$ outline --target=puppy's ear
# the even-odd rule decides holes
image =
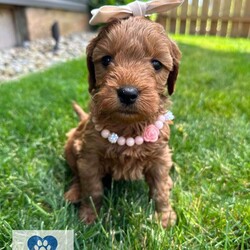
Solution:
[[[89,44],[86,49],[87,59],[88,76],[89,88],[89,93],[93,93],[96,87],[95,66],[94,68],[94,65],[92,55],[93,55],[93,51],[96,45],[97,41],[96,39],[93,39]]]
[[[169,74],[167,81],[167,86],[169,95],[170,95],[174,92],[175,84],[175,83],[177,79],[179,67],[179,63],[181,58],[181,53],[176,43],[171,40],[170,41],[170,52],[173,59],[173,67]]]

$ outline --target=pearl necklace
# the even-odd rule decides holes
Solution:
[[[155,142],[159,139],[160,130],[164,127],[164,123],[166,123],[171,124],[173,119],[174,119],[174,116],[171,111],[167,111],[164,115],[160,115],[155,123],[153,124],[148,125],[144,130],[143,134],[140,136],[136,136],[135,138],[131,137],[126,138],[122,136],[118,136],[115,132],[111,132],[107,129],[103,129],[103,127],[98,124],[97,125],[97,121],[95,117],[92,118],[92,121],[95,125],[95,129],[99,132],[100,132],[101,136],[106,139],[112,144],[118,143],[117,144],[121,146],[122,146],[126,144],[127,146],[131,147],[135,145],[140,145],[144,143],[145,142]]]

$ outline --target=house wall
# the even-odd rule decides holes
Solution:
[[[24,41],[51,37],[51,27],[56,20],[59,23],[60,35],[67,35],[71,33],[83,31],[88,29],[88,23],[87,0],[0,0],[0,49],[9,48],[17,45],[21,45]]]
[[[87,4],[88,0],[0,0],[0,4],[6,4],[14,6],[23,6],[45,8],[47,8],[62,9],[72,11],[83,12],[87,10]]]
[[[52,9],[32,8],[26,8],[25,13],[26,11],[26,17],[29,35],[29,39],[32,40],[41,38],[50,37],[51,35],[51,27],[56,20],[59,24],[59,26],[61,35],[67,35],[71,33],[83,31],[87,29],[88,25],[88,15],[83,13],[69,11]]]
[[[11,9],[6,7],[7,8],[0,8],[0,48],[10,47],[15,45],[16,43],[16,37],[15,26],[13,17],[13,13]]]

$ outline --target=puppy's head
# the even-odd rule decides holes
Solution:
[[[163,112],[166,99],[166,88],[170,96],[173,93],[175,82],[177,78],[179,61],[181,54],[176,44],[166,37],[165,31],[162,26],[143,17],[129,17],[131,18],[120,20],[115,20],[110,23],[101,30],[96,38],[93,39],[87,48],[87,64],[89,72],[89,90],[92,95],[92,106],[98,116],[108,117],[120,121],[124,121],[129,123],[137,121],[146,121],[154,119],[159,113]]]

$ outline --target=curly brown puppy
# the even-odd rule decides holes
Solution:
[[[172,164],[170,150],[168,144],[170,131],[167,118],[163,116],[169,103],[166,91],[171,95],[173,91],[178,72],[178,67],[181,54],[176,44],[167,37],[162,26],[143,17],[130,17],[126,19],[118,19],[108,23],[90,43],[87,48],[87,64],[89,72],[89,90],[91,94],[90,115],[85,114],[76,104],[75,108],[81,119],[79,126],[71,131],[65,148],[66,158],[75,175],[75,179],[69,191],[65,194],[65,198],[72,202],[80,201],[81,205],[79,213],[81,220],[91,224],[96,219],[95,209],[98,211],[101,205],[103,193],[103,187],[102,180],[106,175],[110,174],[114,180],[136,180],[144,177],[149,186],[151,198],[155,201],[157,213],[159,214],[164,227],[174,223],[177,216],[171,207],[169,199],[172,181],[168,174]],[[91,206],[90,197],[91,197],[96,209]]]

